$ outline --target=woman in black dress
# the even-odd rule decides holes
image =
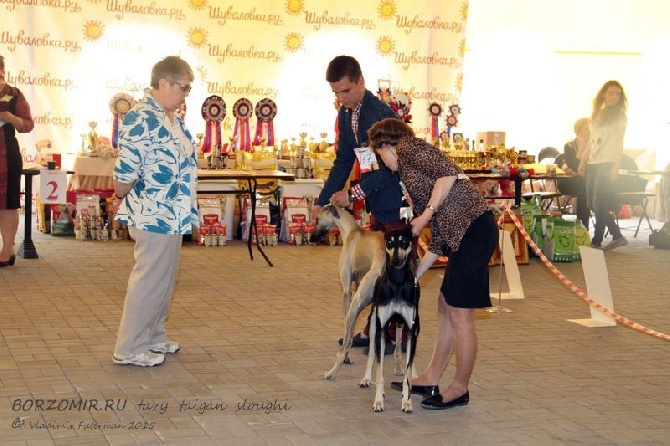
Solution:
[[[15,265],[14,242],[18,227],[19,221],[18,209],[20,208],[20,183],[22,171],[22,158],[19,145],[15,135],[17,131],[21,133],[29,133],[34,127],[34,122],[30,113],[30,107],[22,93],[15,87],[8,85],[5,81],[5,68],[4,57],[0,54],[0,231],[2,235],[2,249],[0,253],[0,267]]]

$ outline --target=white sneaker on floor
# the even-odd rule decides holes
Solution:
[[[178,342],[172,342],[168,341],[168,342],[154,344],[149,347],[150,351],[155,353],[172,354],[176,353],[180,350],[181,346]]]
[[[165,359],[164,354],[148,351],[140,354],[124,355],[113,355],[113,361],[115,364],[128,365],[133,365],[143,367],[150,367],[162,364]]]
[[[610,251],[617,248],[622,247],[627,245],[628,243],[627,239],[624,237],[620,237],[622,238],[612,240],[612,241],[603,248],[603,251]]]

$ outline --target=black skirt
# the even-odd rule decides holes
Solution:
[[[498,243],[499,232],[497,224],[491,212],[487,211],[472,222],[465,234],[457,251],[453,251],[449,254],[441,291],[450,306],[460,308],[483,308],[491,306],[489,283],[489,261]]]

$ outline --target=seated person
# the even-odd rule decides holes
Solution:
[[[537,158],[539,163],[547,164],[551,164],[555,163],[555,159],[561,154],[556,148],[552,147],[546,147],[541,149],[539,153]]]
[[[587,205],[585,185],[585,178],[579,175],[578,171],[581,158],[586,148],[590,132],[590,118],[580,118],[575,122],[573,127],[576,137],[572,140],[566,143],[564,147],[564,153],[558,156],[555,161],[556,165],[573,177],[558,180],[557,185],[559,192],[565,195],[570,195],[576,198],[576,214],[579,221],[588,229],[589,225],[590,210]]]

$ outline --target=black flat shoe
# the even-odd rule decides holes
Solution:
[[[369,347],[370,342],[369,338],[365,337],[362,337],[361,333],[356,333],[352,339],[352,347]],[[343,337],[338,340],[339,345],[343,345]]]
[[[421,405],[424,409],[433,410],[443,410],[458,406],[463,406],[469,404],[469,391],[466,391],[466,393],[459,397],[449,401],[445,402],[441,394],[437,394],[430,397],[423,401],[422,401]]]
[[[411,394],[426,396],[430,397],[440,393],[438,385],[410,385]],[[403,382],[391,382],[391,387],[396,390],[402,391],[403,387]]]
[[[0,267],[2,267],[13,266],[15,263],[15,259],[16,259],[15,255],[13,255],[6,261],[0,261]]]

